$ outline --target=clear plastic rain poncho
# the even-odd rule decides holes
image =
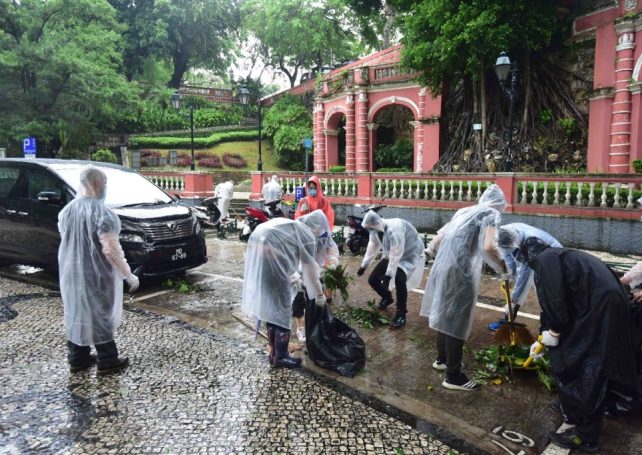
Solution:
[[[119,240],[121,224],[117,215],[104,204],[106,177],[104,173],[95,167],[89,167],[81,173],[80,186],[73,201],[68,204],[59,214],[58,228],[61,236],[61,242],[58,254],[60,287],[64,308],[64,321],[68,339],[78,345],[85,346],[105,343],[113,340],[115,331],[121,322],[123,297],[123,279],[131,275],[131,271],[125,259]]]
[[[292,313],[292,302],[298,291],[296,282],[299,275],[297,270],[301,263],[301,273],[306,290],[311,299],[323,294],[319,277],[320,268],[315,259],[317,241],[309,228],[303,223],[283,218],[275,218],[259,225],[249,238],[246,252],[242,300],[242,311],[255,316],[260,320],[271,323],[286,329],[290,328]]]
[[[273,175],[270,182],[268,182],[263,186],[262,191],[262,196],[266,203],[276,201],[280,201],[282,197],[283,191],[281,186],[278,181],[278,175]]]
[[[438,243],[436,256],[426,286],[419,315],[429,317],[429,326],[437,331],[459,339],[466,340],[470,334],[474,317],[475,302],[479,291],[483,260],[490,265],[499,273],[503,272],[503,267],[484,252],[484,244],[488,226],[498,228],[501,221],[501,214],[506,208],[506,199],[500,188],[493,184],[484,191],[477,205],[461,209],[456,212],[450,222],[440,229],[432,244]]]
[[[317,247],[315,257],[318,264],[322,267],[326,267],[335,268],[339,263],[339,250],[337,245],[332,236],[327,218],[322,210],[318,209],[307,215],[302,216],[297,220],[304,223],[313,233],[317,240]]]
[[[524,263],[516,259],[522,244],[528,237],[537,237],[547,244],[552,247],[562,247],[562,244],[547,232],[524,223],[512,223],[499,227],[499,234],[500,239],[499,248],[510,273],[515,276],[515,283],[511,295],[511,302],[515,305],[523,306],[530,290],[534,285],[534,272]],[[508,244],[502,244],[501,240],[504,236],[512,241]],[[504,235],[508,232],[508,236]]]
[[[413,289],[419,285],[423,273],[425,261],[423,242],[415,228],[407,221],[399,218],[383,219],[378,213],[368,210],[362,222],[362,226],[370,231],[370,237],[366,252],[361,264],[362,268],[366,269],[379,251],[383,250],[384,256],[388,258],[389,263],[385,275],[391,277],[390,284],[390,289],[394,289],[396,272],[398,267],[404,271],[407,278],[407,289]]]
[[[215,188],[215,196],[219,198],[217,206],[220,212],[221,212],[220,219],[228,218],[229,214],[228,212],[230,204],[233,194],[233,181],[228,181],[223,183],[218,184]]]

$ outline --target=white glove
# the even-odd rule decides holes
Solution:
[[[302,203],[300,210],[301,208],[301,212],[307,212],[309,210],[309,206],[305,203],[303,205]]]
[[[315,298],[315,303],[317,306],[322,308],[323,307],[326,305],[326,299],[325,295],[321,294]]]
[[[509,304],[505,304],[504,309],[504,311],[506,318],[509,318]],[[514,313],[515,306],[516,305],[511,302],[510,311],[511,309]]]
[[[535,360],[543,357],[544,355],[543,349],[539,351],[541,352],[537,353],[536,354],[536,350],[540,344],[540,341],[536,341],[531,345],[530,350],[530,357]]]
[[[542,339],[541,343],[545,345],[550,347],[554,347],[558,345],[559,343],[559,334],[556,333],[549,330],[547,330],[542,332]]]
[[[139,285],[139,278],[135,275],[134,274],[130,274],[129,276],[124,279],[127,283],[129,287],[129,293],[133,293],[134,292],[138,289]]]
[[[301,276],[298,272],[294,272],[290,277],[290,283],[300,291],[303,289],[303,281]]]
[[[434,248],[433,248],[431,244],[429,244],[427,248],[425,250],[425,254],[427,258],[434,258],[435,254]]]

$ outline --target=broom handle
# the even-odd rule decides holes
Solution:
[[[503,280],[501,286],[503,292],[505,296],[505,299],[509,309],[508,314],[509,322],[512,323],[514,322],[514,318],[511,299],[510,294],[510,281],[508,280]]]
[[[543,350],[544,346],[541,342],[542,338],[541,334],[538,338],[538,345],[535,350],[535,354],[538,354]],[[528,359],[524,362],[523,367],[524,368],[526,368],[530,366],[534,359],[529,355]]]

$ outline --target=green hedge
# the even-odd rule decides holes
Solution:
[[[162,149],[189,148],[191,139],[190,137],[154,137],[132,136],[129,142],[131,147],[135,149],[146,148],[158,148]],[[197,149],[208,148],[224,142],[257,140],[258,136],[258,130],[251,130],[247,131],[232,131],[228,132],[214,133],[207,137],[194,137],[194,147]]]
[[[331,166],[328,170],[328,172],[333,173],[341,173],[345,172],[346,168],[346,166],[342,165],[334,165],[336,166]]]

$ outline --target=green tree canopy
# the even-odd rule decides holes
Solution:
[[[6,101],[0,104],[0,141],[16,145],[26,136],[36,136],[39,154],[54,155],[66,147],[80,148],[91,143],[92,137],[99,127],[107,129],[113,126],[124,106],[128,105],[133,94],[125,79],[118,71],[121,65],[120,42],[120,25],[116,22],[113,8],[104,0],[23,0],[19,1],[0,0],[0,90]]]
[[[337,0],[326,0],[322,2],[310,0],[247,0],[242,7],[243,23],[243,30],[246,36],[257,38],[260,53],[267,65],[279,70],[289,79],[291,86],[295,85],[301,69],[330,64],[341,61],[359,54],[359,47],[355,37],[348,28],[345,5]]]
[[[290,95],[285,95],[276,102],[266,113],[263,124],[265,134],[272,139],[273,147],[279,166],[294,170],[303,170],[305,161],[305,157],[302,147],[302,140],[307,137],[312,137],[312,120],[311,113],[305,106],[300,98]]]
[[[403,55],[404,63],[410,67],[423,72],[421,78],[434,92],[440,92],[443,82],[452,81],[467,75],[477,78],[482,71],[493,65],[500,51],[506,50],[515,54],[523,55],[524,50],[536,50],[548,44],[558,23],[555,2],[551,0],[532,1],[525,0],[395,0],[396,7],[405,13],[401,19],[404,46]]]

